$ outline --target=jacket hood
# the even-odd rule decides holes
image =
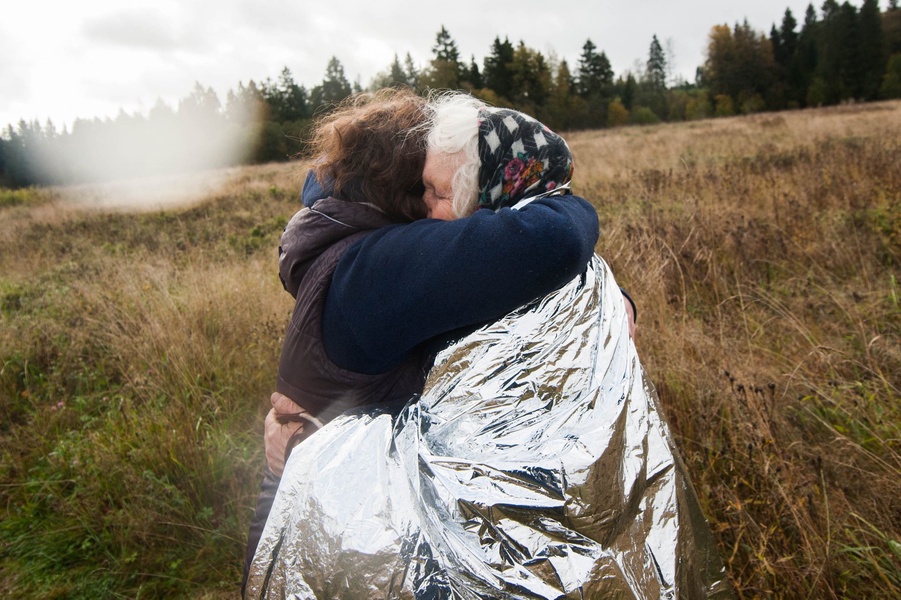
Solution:
[[[362,231],[373,230],[392,223],[384,214],[370,205],[340,200],[332,197],[328,197],[317,201],[310,207],[302,209],[294,215],[287,225],[281,237],[279,249],[279,275],[285,289],[295,298],[304,277],[314,262],[321,254],[335,243],[348,236]]]

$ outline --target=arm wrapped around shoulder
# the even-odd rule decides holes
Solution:
[[[559,288],[584,270],[593,255],[599,236],[599,221],[596,209],[583,198],[571,195],[550,197],[535,201],[518,210],[528,217],[526,223],[535,228],[530,250],[528,254],[533,261],[535,270],[546,268],[550,275],[557,273],[557,284],[550,289],[542,290],[539,296]]]
[[[553,196],[534,201],[520,209],[479,210],[469,217],[452,221],[429,219],[380,229],[349,248],[342,257],[332,277],[323,318],[324,343],[329,357],[342,368],[365,373],[383,373],[398,363],[418,344],[446,333],[498,319],[513,310],[562,287],[584,271],[594,253],[600,228],[595,208],[577,196]]]

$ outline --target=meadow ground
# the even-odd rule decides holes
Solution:
[[[901,596],[901,102],[892,102],[566,135],[576,156],[576,192],[596,203],[603,228],[598,248],[639,306],[637,346],[654,382],[740,598],[872,598]],[[127,195],[121,188],[38,189],[0,193],[0,595],[24,598],[171,597],[228,598],[237,596],[243,543],[262,469],[261,427],[291,300],[275,277],[277,236],[297,207],[303,163],[242,168],[216,174],[218,181],[184,183],[197,195],[189,205],[152,192],[181,185],[171,181],[143,182],[142,193]]]

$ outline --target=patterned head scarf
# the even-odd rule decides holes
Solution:
[[[481,164],[479,172],[479,206],[494,209],[513,205],[525,198],[549,192],[570,182],[573,171],[573,157],[565,141],[540,122],[518,111],[507,109],[482,109],[479,114],[479,127],[478,148]]]

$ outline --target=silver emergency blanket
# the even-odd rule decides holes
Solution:
[[[584,274],[563,288],[458,341],[438,356],[421,398],[409,403],[398,416],[375,409],[341,415],[296,448],[291,456],[251,568],[246,598],[414,598],[418,599],[687,598],[725,598],[733,596],[707,524],[677,456],[653,388],[642,369],[628,331],[623,299],[606,263],[596,256]]]

